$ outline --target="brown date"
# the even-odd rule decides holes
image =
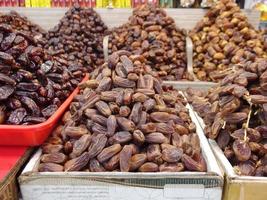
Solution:
[[[142,62],[145,66],[143,70],[146,77],[149,75],[159,76],[160,79],[167,80],[175,80],[188,79],[190,78],[186,72],[185,45],[185,30],[178,28],[171,17],[167,16],[165,11],[163,9],[157,8],[151,5],[146,5],[135,8],[132,15],[129,19],[123,26],[113,29],[109,37],[109,52],[119,51],[123,51],[126,49],[134,53],[129,58],[127,54],[120,56],[113,56],[112,63],[114,67],[120,58],[121,64],[116,66],[116,72],[118,76],[124,78],[128,77],[132,80],[137,80],[138,78],[131,75],[133,74],[136,61]],[[143,82],[138,83],[138,88],[142,89],[146,88],[150,89],[154,87],[151,83],[153,83],[153,79],[148,79],[147,83]],[[157,22],[153,19],[158,19],[158,22]],[[135,87],[133,83],[131,87]],[[168,26],[163,25],[168,23]]]
[[[38,170],[41,172],[62,172],[63,170],[63,166],[60,165],[55,163],[41,163],[39,166]]]
[[[100,163],[102,163],[106,161],[110,158],[116,154],[121,151],[121,145],[119,144],[114,144],[114,145],[107,147],[105,149],[104,148],[100,154],[98,154],[97,158]]]
[[[78,171],[82,169],[82,168],[86,166],[89,160],[89,156],[88,152],[84,152],[81,156],[78,157],[73,159],[66,162],[64,166],[64,171]]]
[[[132,147],[129,145],[125,145],[121,151],[120,154],[120,171],[124,172],[128,172],[130,169],[130,161],[132,154]]]
[[[139,171],[142,172],[155,172],[159,171],[159,166],[156,164],[152,162],[148,162],[144,163],[140,168],[139,166]]]
[[[64,163],[67,159],[66,155],[65,155],[62,153],[53,153],[49,154],[43,154],[41,157],[41,161],[45,163],[55,163],[60,164]]]
[[[123,50],[111,55],[110,60],[101,67],[93,72],[90,83],[80,85],[80,92],[74,99],[62,120],[62,125],[53,132],[53,137],[47,140],[47,144],[42,148],[48,151],[49,145],[56,144],[60,144],[61,148],[58,147],[56,152],[63,153],[67,158],[64,170],[69,171],[106,172],[106,171],[127,172],[153,172],[166,171],[177,172],[187,170],[202,171],[206,170],[205,166],[205,162],[201,154],[200,142],[196,131],[196,127],[191,120],[189,113],[185,106],[186,102],[178,91],[169,86],[162,86],[159,80],[153,77],[155,75],[143,71],[148,69],[142,56],[136,56],[127,51]],[[197,163],[197,167],[194,168],[186,166],[181,160],[183,155],[186,155]],[[101,81],[109,76],[113,80],[102,84]],[[129,88],[129,81],[132,81],[133,87]],[[164,111],[158,111],[159,107],[164,107]],[[133,78],[133,74],[139,78]],[[123,81],[131,77],[131,80]],[[162,50],[156,53],[161,54]],[[95,84],[99,81],[99,85]],[[254,134],[255,139],[257,134]]]
[[[73,68],[64,58],[59,58],[45,49],[44,44],[48,43],[45,37],[46,32],[38,26],[32,23],[26,18],[13,11],[9,13],[0,16],[0,22],[2,26],[0,33],[0,45],[1,49],[0,54],[0,80],[1,84],[0,89],[0,101],[5,100],[8,106],[5,110],[6,117],[3,124],[25,125],[38,124],[45,121],[56,112],[59,107],[76,87],[84,75],[80,67]],[[27,110],[26,114],[22,109]]]

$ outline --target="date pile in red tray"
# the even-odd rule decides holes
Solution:
[[[74,97],[74,96],[78,94],[79,90],[77,87],[72,93],[58,109],[50,118],[44,122],[39,124],[31,125],[0,125],[0,145],[7,146],[17,145],[18,146],[37,146],[42,144],[56,125],[59,120],[72,101]],[[88,80],[89,75],[86,75],[82,82]]]

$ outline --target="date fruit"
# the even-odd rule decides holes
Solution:
[[[266,143],[266,122],[267,118],[266,109],[266,101],[267,95],[265,85],[267,82],[266,76],[267,68],[267,63],[266,59],[258,58],[253,62],[247,61],[240,67],[236,66],[236,71],[226,76],[222,80],[216,87],[211,88],[206,92],[195,92],[191,89],[187,89],[187,97],[195,110],[203,119],[205,124],[205,132],[206,136],[217,141],[218,146],[220,147],[238,175],[259,176],[267,176],[263,169],[267,166],[267,163],[261,161],[266,160],[266,152],[264,146]],[[193,163],[188,158],[186,167]],[[241,82],[239,78],[245,78],[246,80]],[[197,163],[192,164],[195,166]]]
[[[193,44],[193,70],[198,80],[218,82],[228,75],[231,75],[234,71],[235,65],[243,65],[244,62],[254,62],[256,58],[266,58],[266,41],[259,31],[250,24],[247,17],[246,17],[237,4],[230,0],[226,0],[222,1],[217,1],[208,11],[205,15],[190,32],[189,35],[191,37]],[[247,85],[247,79],[254,78],[253,76],[249,76],[244,75],[235,79],[235,83],[243,86]]]
[[[123,55],[121,64],[115,67],[116,72],[120,77],[120,82],[124,81],[125,82],[124,86],[128,85],[133,88],[133,80],[137,80],[137,76],[133,72],[135,62],[139,59],[146,66],[142,69],[146,71],[145,72],[155,76],[159,76],[161,80],[172,80],[191,79],[186,70],[187,65],[186,54],[186,31],[177,27],[173,18],[167,15],[165,11],[161,8],[156,7],[152,5],[143,5],[134,9],[132,14],[127,22],[121,26],[112,30],[109,39],[109,53],[111,54],[117,51],[124,50],[131,51],[133,59],[132,60]],[[129,79],[126,83],[126,79],[127,75]]]
[[[99,85],[94,87],[90,84],[82,84],[79,94],[75,97],[69,109],[63,117],[62,122],[42,147],[44,155],[50,153],[49,148],[54,147],[57,153],[64,153],[68,160],[63,163],[65,171],[79,171],[102,172],[110,171],[127,172],[157,172],[161,171],[177,172],[186,170],[195,171],[206,171],[206,165],[201,152],[199,139],[196,133],[196,128],[190,117],[189,112],[186,107],[186,102],[181,93],[170,86],[162,86],[159,80],[143,70],[146,66],[144,58],[133,55],[127,51],[118,51],[110,56],[109,60],[91,74],[91,83],[103,80],[103,77],[110,80],[107,87],[103,85],[99,89]],[[133,82],[133,87],[129,88],[127,81],[119,84],[117,82],[123,79]],[[122,78],[114,80],[114,76]],[[163,106],[163,111],[157,109]],[[257,135],[253,133],[255,140]],[[41,160],[41,164],[46,161]],[[183,158],[184,154],[188,157]]]

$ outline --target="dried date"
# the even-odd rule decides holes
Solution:
[[[81,80],[83,73],[80,69],[69,70],[70,65],[62,59],[58,59],[48,54],[39,42],[43,39],[42,37],[45,32],[39,27],[33,24],[26,19],[20,16],[16,13],[11,12],[10,14],[0,16],[0,21],[3,26],[0,30],[1,39],[0,48],[0,60],[1,64],[0,71],[0,96],[1,105],[5,103],[8,105],[5,111],[6,117],[3,123],[20,125],[18,124],[28,125],[42,123],[54,113],[62,103],[70,94]],[[26,109],[26,116],[23,117],[19,116],[17,109]]]
[[[174,21],[171,17],[167,16],[164,10],[160,8],[156,8],[150,5],[146,5],[135,9],[134,10],[132,15],[124,25],[112,30],[109,39],[109,52],[112,53],[116,51],[123,51],[126,49],[134,54],[128,58],[129,55],[113,56],[111,62],[114,66],[118,59],[121,59],[121,64],[116,66],[115,70],[119,77],[121,77],[119,83],[125,82],[118,86],[125,86],[134,87],[132,80],[137,80],[137,76],[133,75],[135,62],[139,61],[145,64],[144,71],[155,76],[159,76],[162,80],[173,80],[190,79],[185,69],[186,68],[185,37],[185,31],[176,27]],[[144,15],[141,13],[148,13],[148,15]],[[137,87],[142,88],[142,84]],[[168,26],[163,25],[168,23]],[[128,76],[129,80],[126,82]]]
[[[41,163],[38,168],[39,171],[42,172],[62,172],[64,168],[62,168],[64,167],[60,165],[55,163]]]
[[[64,166],[64,171],[78,171],[82,169],[82,168],[86,166],[89,160],[89,154],[90,153],[86,152],[84,153],[80,156],[71,160],[67,161]]]
[[[61,144],[61,148],[58,152],[62,152],[68,157],[64,170],[71,171],[82,171],[101,172],[110,171],[133,172],[151,172],[166,171],[177,172],[185,170],[206,171],[205,162],[201,154],[200,142],[196,133],[196,127],[190,118],[189,113],[185,106],[186,102],[181,94],[171,87],[162,87],[160,81],[144,71],[147,67],[142,56],[128,56],[131,54],[126,51],[120,51],[110,56],[111,59],[100,68],[93,73],[90,83],[80,85],[80,93],[74,99],[62,120],[62,125],[53,132],[53,139],[48,139],[47,143]],[[183,155],[187,155],[193,163],[197,165],[195,168],[188,166],[187,160],[183,159]],[[133,82],[134,87],[130,88],[127,82],[117,83],[123,79]],[[102,84],[103,77],[105,80],[113,79]],[[42,148],[47,151],[48,145]],[[84,162],[79,158],[83,156]],[[114,82],[113,78],[118,79]],[[255,139],[257,134],[254,134]]]

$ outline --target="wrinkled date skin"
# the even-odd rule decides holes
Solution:
[[[1,27],[0,32],[0,105],[6,105],[3,111],[4,117],[0,124],[13,124],[18,125],[22,124],[26,125],[42,123],[56,112],[59,107],[77,86],[83,77],[83,72],[79,69],[71,69],[64,61],[47,54],[43,47],[38,46],[36,37],[40,38],[44,32],[39,27],[32,24],[24,18],[14,12],[9,14],[0,16]]]
[[[104,63],[104,58],[102,46],[103,38],[107,31],[107,26],[103,22],[100,17],[93,9],[89,8],[82,8],[77,4],[68,10],[58,24],[45,35],[47,42],[43,44],[50,54],[56,56],[61,60],[62,59],[74,68],[78,67],[90,72],[95,68],[100,65]]]
[[[205,14],[202,20],[198,22],[194,29],[189,34],[193,43],[193,64],[194,72],[198,79],[204,81],[209,81],[218,82],[224,78],[227,74],[232,74],[233,70],[230,70],[236,65],[248,61],[254,62],[255,58],[266,58],[266,41],[259,31],[257,30],[249,23],[247,18],[243,12],[242,12],[237,4],[229,0],[219,1]],[[246,80],[243,76],[235,80],[242,85],[247,84]]]
[[[185,106],[186,102],[182,95],[171,87],[167,86],[162,87],[160,81],[151,75],[146,73],[142,70],[146,64],[142,60],[130,55],[129,51],[119,51],[109,56],[109,61],[103,65],[92,74],[90,81],[80,85],[81,91],[75,98],[62,120],[62,124],[55,130],[42,148],[44,154],[41,160],[41,170],[44,170],[45,163],[53,163],[61,165],[65,171],[81,171],[102,172],[109,171],[132,172],[157,172],[162,171],[166,172],[195,171],[206,171],[206,164],[201,153],[199,138],[195,132],[195,126],[190,117],[188,111]],[[64,157],[56,158],[63,154],[66,155],[67,160],[63,159]]]
[[[217,87],[209,89],[209,92],[195,92],[191,89],[187,89],[187,97],[192,104],[195,110],[203,119],[205,123],[205,132],[206,136],[217,141],[217,143],[233,166],[235,171],[238,175],[259,176],[267,176],[265,169],[267,165],[266,158],[267,114],[267,103],[266,105],[267,95],[265,85],[267,82],[267,61],[260,58],[253,63],[247,62],[242,69],[237,69],[235,73],[226,76]],[[236,81],[236,79],[245,78],[246,85]],[[187,163],[186,167],[192,163],[185,155],[184,159]]]
[[[176,26],[174,21],[171,17],[167,16],[165,11],[160,8],[156,8],[151,5],[145,5],[135,8],[127,23],[111,31],[109,39],[109,54],[119,50],[127,50],[136,55],[136,58],[140,57],[147,64],[144,70],[148,73],[159,76],[163,80],[172,80],[192,79],[187,73],[186,67],[187,67],[185,42],[186,34],[185,30],[180,29]],[[131,81],[137,78],[133,74],[129,73],[132,68],[128,67],[132,64],[125,57],[122,62],[122,66],[127,69],[128,76]],[[121,69],[121,65],[116,68],[116,73],[124,74],[123,78],[127,78]]]
[[[3,24],[7,24],[11,26],[14,30],[23,32],[35,39],[42,37],[46,32],[46,31],[42,29],[39,25],[35,24],[30,21],[24,16],[19,15],[16,11],[11,11],[7,14],[1,14],[0,19],[0,23]],[[15,38],[14,43],[19,44],[22,40],[22,38]]]

